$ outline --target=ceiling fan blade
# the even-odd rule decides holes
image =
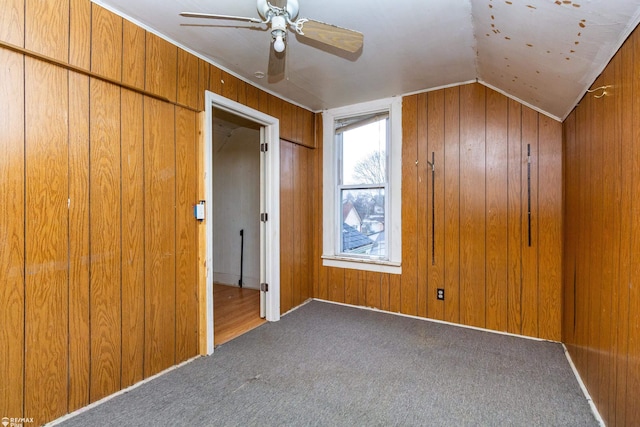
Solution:
[[[272,45],[270,51],[268,69],[268,83],[275,83],[280,81],[284,79],[285,75],[286,55],[286,49],[282,52],[276,52]]]
[[[363,45],[363,41],[364,35],[360,32],[313,20],[308,20],[302,24],[302,35],[306,37],[351,53],[357,52]]]
[[[214,19],[235,20],[256,23],[263,23],[263,21],[259,19],[255,18],[237,16],[227,15],[212,14],[192,12],[181,12],[179,16],[188,17],[199,18]]]

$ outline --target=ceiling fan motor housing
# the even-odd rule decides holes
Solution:
[[[277,11],[282,11],[287,13],[289,20],[294,20],[298,15],[299,9],[299,5],[298,0],[287,0],[286,6],[281,9],[274,6],[267,0],[257,0],[257,10],[259,14],[263,19],[267,19],[270,14],[274,17],[279,16],[283,13]]]
[[[288,12],[290,21],[291,20],[295,20],[298,15],[299,7],[298,0],[288,0],[285,9]]]

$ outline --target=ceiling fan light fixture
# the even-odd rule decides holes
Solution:
[[[286,36],[286,31],[287,27],[286,18],[281,15],[272,17],[271,27],[272,29],[271,33],[273,38],[273,46],[275,51],[279,53],[283,52],[285,49],[285,45],[284,41]]]
[[[279,33],[275,35],[273,46],[275,51],[279,53],[283,52],[285,50],[285,46],[284,39],[282,32]]]

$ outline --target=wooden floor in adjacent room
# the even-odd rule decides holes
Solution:
[[[233,339],[266,322],[266,320],[259,317],[259,291],[257,290],[219,284],[214,284],[214,345],[217,346]]]

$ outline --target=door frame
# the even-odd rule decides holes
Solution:
[[[280,200],[280,166],[279,119],[209,91],[205,91],[204,154],[204,189],[206,218],[213,219],[213,186],[212,182],[213,172],[213,108],[221,109],[259,124],[263,127],[260,142],[268,144],[265,163],[266,169],[264,186],[265,202],[265,208],[268,215],[268,219],[265,224],[266,246],[265,262],[266,266],[266,283],[268,283],[268,292],[266,292],[266,321],[278,321],[280,317]],[[206,298],[206,319],[205,323],[206,349],[204,353],[208,355],[213,353],[214,349],[213,283],[213,221],[206,221],[205,227],[206,241],[205,245],[206,291],[200,298]],[[259,220],[259,213],[256,213],[256,220]]]

